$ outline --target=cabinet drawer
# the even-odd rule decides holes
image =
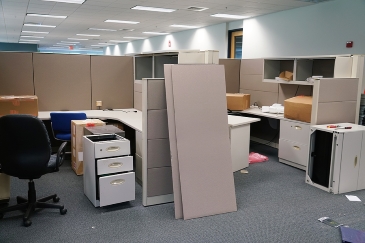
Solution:
[[[130,172],[116,175],[101,177],[99,179],[99,185],[100,207],[108,205],[134,200],[135,198],[135,172]]]
[[[301,123],[294,122],[282,120],[280,122],[280,139],[284,139],[293,141],[304,144],[308,144],[309,142],[310,129],[310,125]]]
[[[115,157],[118,156],[129,155],[130,153],[130,144],[129,140],[125,139],[121,139],[123,140],[114,140],[102,142],[95,143],[95,158]]]
[[[279,139],[279,150],[278,157],[298,164],[300,165],[307,166],[308,159],[309,153],[308,149],[308,145],[286,140],[284,139]]]
[[[97,162],[97,174],[100,175],[114,173],[120,172],[131,171],[133,170],[133,156],[125,156],[121,157],[112,158],[104,159],[98,159]]]

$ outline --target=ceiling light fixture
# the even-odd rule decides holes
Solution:
[[[99,47],[106,47],[106,45],[102,45],[98,44],[100,45],[92,45],[90,46]]]
[[[187,8],[187,10],[194,11],[203,11],[208,9],[210,8],[203,7],[191,6]]]
[[[66,3],[81,4],[82,4],[86,1],[84,0],[41,0],[44,1],[57,2]]]
[[[131,21],[117,20],[113,20],[109,19],[104,21],[105,22],[113,23],[117,23],[132,24],[137,24],[141,22]]]
[[[67,43],[57,43],[57,45],[67,45],[67,46],[71,45],[75,45],[77,44]]]
[[[169,26],[171,26],[171,27],[186,28],[199,28],[199,26],[195,26],[185,25],[178,25],[174,24]]]
[[[134,31],[136,29],[118,29],[121,31]]]
[[[51,25],[47,25],[37,24],[33,24],[28,23],[24,24],[24,26],[35,27],[41,27],[50,28],[54,28],[57,26]]]
[[[64,41],[60,41],[63,43],[73,43],[77,44],[81,42],[74,42]]]
[[[216,17],[224,18],[237,19],[242,19],[251,17],[249,16],[233,15],[228,14],[214,14],[209,16]]]
[[[18,43],[27,44],[35,44],[37,43],[27,42],[23,41],[19,41]]]
[[[158,35],[165,35],[170,33],[158,32],[142,32],[145,34]]]
[[[66,39],[73,40],[88,40],[90,39],[77,38],[68,38]]]
[[[112,42],[119,43],[127,42],[129,41],[121,40],[111,40],[108,42]]]
[[[77,34],[75,35],[82,36],[89,36],[94,37],[98,37],[101,35],[97,35],[85,34]]]
[[[27,33],[40,34],[47,34],[50,32],[45,32],[31,31],[22,31],[22,33]]]
[[[91,30],[102,31],[116,31],[118,30],[112,29],[104,29],[94,28],[90,28],[87,30]]]
[[[175,9],[160,8],[152,7],[140,6],[136,6],[130,9],[137,10],[151,11],[158,12],[173,12],[177,10]]]
[[[32,42],[37,42],[41,40],[39,40],[25,39],[19,39],[19,41]]]
[[[131,39],[145,39],[142,37],[124,37],[122,38]]]
[[[66,16],[51,15],[45,14],[37,14],[27,13],[27,16],[34,17],[39,17],[54,18],[58,18],[65,19],[68,17]]]
[[[20,38],[45,38],[42,36],[20,36]]]

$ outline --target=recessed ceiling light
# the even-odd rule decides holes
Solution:
[[[133,39],[145,39],[142,37],[124,37],[122,38]]]
[[[121,31],[134,31],[136,29],[118,29]]]
[[[20,36],[20,38],[45,38],[42,36]]]
[[[34,14],[28,13],[27,16],[35,17],[39,17],[54,18],[59,18],[64,19],[68,17],[66,16],[50,15],[46,14]]]
[[[119,43],[127,42],[129,41],[121,40],[111,40],[108,42],[112,42]]]
[[[165,35],[169,33],[157,32],[142,32],[145,34],[158,35]]]
[[[64,41],[60,41],[63,43],[76,43],[76,44],[81,42],[74,42]]]
[[[31,31],[22,31],[22,33],[28,33],[41,34],[47,34],[50,32],[45,32]]]
[[[18,41],[22,41],[33,42],[37,42],[41,40],[39,40],[25,39],[21,39]]]
[[[101,35],[97,35],[85,34],[77,34],[75,35],[82,36],[89,36],[94,37],[98,37]]]
[[[54,28],[57,27],[53,25],[49,25],[35,24],[25,23],[24,26],[35,27],[45,27],[50,28]]]
[[[88,40],[90,39],[77,38],[68,38],[66,39],[73,40]]]
[[[177,10],[175,9],[160,8],[152,7],[140,6],[136,6],[130,9],[137,10],[151,11],[160,12],[173,12]]]
[[[171,27],[186,28],[199,28],[199,26],[195,26],[185,25],[179,25],[173,24],[175,25],[170,25]]]
[[[208,9],[210,8],[203,7],[191,6],[187,8],[187,10],[194,11],[203,11]]]
[[[209,16],[216,17],[224,18],[237,19],[242,19],[251,17],[249,16],[233,15],[228,14],[214,14]]]
[[[84,0],[41,0],[44,1],[58,2],[67,3],[82,4],[86,1]]]
[[[137,24],[140,22],[132,21],[117,20],[113,20],[110,19],[106,20],[103,22],[117,23],[132,24]]]
[[[93,30],[102,31],[116,31],[118,30],[112,29],[105,29],[93,28],[89,28],[89,30]]]

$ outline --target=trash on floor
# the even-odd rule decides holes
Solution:
[[[263,162],[268,160],[268,157],[265,156],[258,153],[252,152],[249,155],[249,162],[250,164],[253,163]]]
[[[351,243],[361,243],[365,242],[365,232],[351,228],[347,226],[340,226],[340,230],[342,239],[342,242]]]
[[[344,224],[341,224],[333,220],[328,217],[321,217],[323,218],[319,218],[318,220],[323,223],[325,224],[336,228],[343,225]]]
[[[349,201],[357,201],[361,202],[361,201],[357,196],[349,195],[345,195]]]
[[[241,170],[240,172],[243,174],[247,174],[250,173],[246,170]]]

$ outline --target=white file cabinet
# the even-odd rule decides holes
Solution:
[[[84,192],[95,207],[101,207],[127,201],[131,201],[135,199],[135,173],[133,170],[133,156],[130,156],[130,141],[116,134],[105,134],[103,135],[91,135],[83,137],[84,153]]]
[[[293,166],[300,169],[305,170],[307,165],[308,159],[308,155],[310,127],[309,123],[284,119],[280,121],[280,130],[279,149],[278,156],[280,162]]]
[[[365,189],[365,127],[359,125],[347,123],[335,124],[344,127],[351,127],[351,129],[333,128],[327,128],[327,125],[321,125],[311,126],[310,145],[308,166],[306,172],[306,183],[326,191],[336,194]]]

